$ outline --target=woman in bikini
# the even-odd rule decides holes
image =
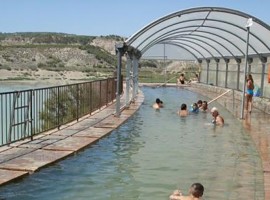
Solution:
[[[251,112],[252,108],[252,101],[254,86],[254,82],[251,74],[248,74],[246,77],[247,86],[246,95],[246,110],[250,112]]]

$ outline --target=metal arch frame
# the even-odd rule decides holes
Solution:
[[[222,12],[230,14],[234,14],[240,16],[244,18],[252,18],[254,22],[255,22],[267,29],[270,30],[270,26],[265,23],[259,19],[253,16],[243,12],[236,10],[226,8],[216,7],[200,7],[196,8],[193,8],[175,12],[173,13],[160,18],[157,20],[147,25],[143,28],[134,34],[129,38],[125,42],[129,45],[132,43],[139,37],[144,33],[155,26],[161,23],[170,19],[178,16],[179,17],[182,15],[199,12],[211,12]]]
[[[203,46],[192,41],[186,40],[179,40],[181,41],[185,41],[191,43],[192,43],[198,46],[210,54],[210,57],[211,55],[214,59],[216,57],[214,56],[213,55],[208,49]],[[171,41],[172,43],[172,40],[167,40],[167,38],[163,40],[159,40],[159,41],[152,45],[153,46],[157,44],[164,44],[165,41]],[[143,52],[145,52],[143,48],[142,51]],[[179,41],[176,41],[177,44]],[[222,54],[220,54],[221,56],[222,58]]]
[[[177,44],[175,43],[165,42],[167,43],[161,43],[164,44],[168,44],[180,47],[189,52],[198,60],[199,59],[198,56],[197,56],[189,50],[187,48],[183,47],[186,46],[192,49],[200,55],[201,55],[202,58],[205,59],[207,58],[196,49],[193,47],[186,44],[185,44],[180,45],[182,44],[178,42]],[[142,50],[142,55],[144,53]],[[183,46],[181,45],[185,45]]]
[[[158,44],[168,44],[172,45],[176,43],[172,43],[174,42],[164,40],[163,42],[160,41],[153,44],[150,44],[146,47],[141,50],[142,54],[143,54],[149,49],[154,46]],[[201,55],[202,58],[205,58],[205,56],[200,52],[193,48],[194,47],[188,46],[191,48],[196,51],[199,55]],[[185,48],[184,49],[191,53],[190,51]],[[198,59],[199,59],[197,56],[195,57]],[[176,46],[178,46],[177,44]]]
[[[184,42],[186,42],[197,45],[195,46],[193,47],[196,48],[196,46],[201,48],[210,54],[211,57],[215,58],[215,57],[207,48],[202,45],[192,41],[187,40],[183,39],[185,40],[180,40],[181,43],[183,41]],[[177,44],[179,41],[175,41]],[[184,44],[186,43],[182,43]]]
[[[191,33],[199,32],[200,27],[210,28],[214,28],[221,31],[225,31],[226,33],[234,35],[238,39],[243,42],[246,40],[238,35],[234,34],[233,32],[229,31],[231,29],[225,29],[213,26],[206,26],[204,25],[207,20],[224,24],[228,24],[236,28],[236,29],[246,31],[246,28],[241,27],[237,24],[231,23],[227,21],[211,19],[207,19],[211,12],[221,13],[225,13],[228,15],[232,14],[244,18],[248,18],[252,17],[254,22],[261,26],[270,31],[270,26],[265,23],[257,18],[248,14],[235,10],[223,8],[215,7],[202,7],[200,8],[194,8],[176,12],[161,18],[151,23],[136,33],[128,39],[126,41],[127,44],[130,44],[135,41],[146,32],[156,26],[162,23],[175,17],[181,17],[181,15],[192,14],[192,15],[199,13],[206,12],[204,18],[196,18],[196,15],[194,19],[188,20],[180,21],[176,23],[168,23],[168,25],[163,28],[161,28],[147,37],[144,41],[140,43],[137,47],[140,46],[152,37],[158,32],[163,31],[167,28],[181,23],[193,21],[197,21],[201,20],[202,21],[201,25],[193,26],[198,28],[195,30],[191,30]],[[270,51],[270,47],[260,38],[254,33],[250,33],[256,40],[268,50]],[[234,57],[239,56],[239,55],[234,54],[230,51],[228,51],[228,47],[224,44],[219,43],[215,40],[211,40],[219,45],[216,50],[217,52],[221,52],[218,50],[220,46],[224,48]],[[260,56],[265,53],[260,52],[260,54],[255,47],[249,43],[249,47],[256,53],[255,56]],[[238,48],[242,45],[236,45],[230,42],[243,56],[243,51]],[[226,41],[229,42],[227,38],[219,35],[218,37],[222,38]],[[205,33],[212,35],[217,35],[217,34],[205,31]],[[187,27],[181,27],[169,32],[181,29],[188,28]],[[196,35],[196,37],[206,38],[206,37]],[[166,35],[168,33],[162,35]],[[159,38],[160,36],[156,37]]]
[[[244,52],[237,46],[226,38],[219,35],[215,33],[212,33],[207,31],[197,30],[196,32],[206,33],[210,35],[214,35],[224,40],[229,43],[237,49],[244,55]],[[193,31],[191,30],[183,30],[185,31],[180,31],[180,32],[178,31],[174,33],[189,32]],[[196,27],[198,26],[189,26],[185,27],[182,28],[189,28]],[[167,32],[166,35],[167,33],[172,32],[176,30],[174,30]],[[234,36],[239,37],[239,36],[235,34]],[[165,35],[165,34],[160,35],[162,36]],[[176,29],[179,30],[181,29]],[[191,34],[194,35],[196,34]],[[212,28],[214,28],[213,26]],[[172,34],[174,34],[173,32]]]
[[[244,52],[236,45],[230,41],[228,39],[217,34],[205,31],[197,30],[196,32],[206,33],[210,35],[214,35],[224,40],[233,46],[244,56]],[[218,43],[221,46],[227,50],[232,56],[232,57],[236,58],[236,56],[230,51],[229,51],[227,47],[220,43],[215,40],[205,36],[194,34],[190,35],[192,34],[184,34],[186,35],[202,37],[206,38],[213,41],[214,42]],[[190,31],[189,30],[173,32],[173,31],[176,31],[175,30],[173,30],[171,31],[169,31],[174,33],[172,33],[172,34],[184,32],[192,32]],[[155,40],[156,40],[160,37],[164,36],[166,34],[162,34],[162,35],[156,38]],[[188,27],[183,27],[186,28],[190,28]],[[238,37],[237,35],[234,36]],[[193,27],[195,26],[190,26]],[[181,36],[180,34],[179,36]]]
[[[208,19],[208,21],[222,22],[223,23],[235,26],[236,27],[237,27],[245,32],[246,32],[246,29],[240,26],[236,25],[232,23],[221,21],[220,20]],[[270,48],[264,43],[266,42],[264,42],[256,35],[251,32],[249,34],[251,35],[259,41],[270,51]],[[200,26],[203,27],[208,27],[206,26],[202,25],[204,26]]]
[[[189,26],[177,28],[170,31],[171,32],[185,28],[190,27],[188,28],[192,27],[197,28],[196,30],[191,30],[191,35],[194,31],[195,32],[199,30],[197,29],[202,27],[207,28],[211,28],[219,30],[235,36],[237,38],[244,42],[245,42],[245,39],[244,39],[238,35],[232,32],[225,29],[224,29],[217,27],[201,25],[200,26],[196,25],[198,26],[192,25],[194,26]],[[170,24],[162,29],[160,29],[152,34],[150,35],[140,43],[137,47],[138,48],[145,42],[159,32],[160,32],[171,26],[173,26],[181,23],[193,21],[199,21],[199,20],[203,21],[203,19],[191,19],[193,20],[189,20],[181,21],[176,23]],[[213,20],[211,21],[215,21],[228,24],[240,29],[241,30],[245,30],[245,29],[234,24],[228,22],[217,20]],[[252,34],[256,39],[257,39],[270,51],[269,47],[259,39],[258,38],[258,37]],[[260,55],[256,50],[250,43],[249,45],[257,55]],[[155,38],[159,38],[161,36],[159,36]],[[213,34],[211,33],[209,32],[209,34]],[[167,35],[167,32],[166,33]]]
[[[242,41],[245,42],[245,40],[237,35],[237,34],[232,33],[224,29],[219,28],[210,26],[207,26],[207,28],[211,28],[223,31],[228,33],[238,38]],[[195,32],[200,32],[209,33],[211,35],[216,35],[217,37],[217,34],[205,31],[198,31],[198,30]],[[255,49],[253,46],[249,44],[250,48],[252,48],[254,52],[258,55],[260,55]],[[233,46],[237,47],[237,48],[244,56],[244,53],[237,46],[233,45]],[[146,39],[142,42],[139,44],[142,45],[142,43],[144,43],[148,38]],[[227,41],[228,40],[223,37],[220,36],[218,37],[222,38]],[[157,40],[160,37],[156,37]],[[196,26],[191,26],[194,27],[198,27]],[[230,44],[234,44],[232,43],[230,42]],[[204,27],[206,27],[205,25]]]
[[[179,47],[182,48],[187,51],[193,56],[197,59],[195,60],[199,60],[199,58],[192,52],[188,49],[183,46],[182,46],[178,44],[168,42],[164,43],[166,44]],[[206,59],[200,52],[196,52],[198,53],[202,56],[203,56],[204,59]],[[192,49],[196,51],[196,50],[192,48]]]
[[[219,42],[215,40],[205,36],[201,36],[196,34],[188,35],[187,33],[187,36],[190,36],[188,37],[185,36],[184,38],[196,39],[198,38],[192,38],[192,36],[198,37],[196,36],[201,37],[202,37],[206,39],[208,39],[213,42],[216,43],[222,47],[228,52],[229,52],[230,55],[234,57],[234,54],[225,46]],[[223,55],[222,57],[224,57]]]
[[[220,57],[224,58],[224,57],[220,52],[220,51],[216,49],[216,48],[209,44],[205,41],[201,40],[197,38],[183,37],[183,40],[182,37],[180,41],[185,41],[193,43],[193,41],[191,41],[188,39],[195,40],[196,40],[203,43],[204,44],[208,45],[209,46],[217,52],[220,56]],[[165,38],[170,40],[172,40],[170,39],[174,40],[174,38]],[[194,42],[194,43],[198,45],[199,47],[200,45]],[[178,41],[177,38],[176,41]]]
[[[148,49],[155,45],[160,43],[160,42],[159,37],[162,37],[163,35],[162,36],[156,37],[155,40],[151,41],[153,42],[147,43],[149,44],[145,46],[142,50],[142,52],[143,52],[147,51],[145,49],[147,48]],[[242,52],[241,49],[240,49],[232,43],[230,41],[230,45],[231,44],[237,48],[240,52]],[[226,39],[220,36],[218,37],[222,38],[227,41]],[[165,39],[164,39],[163,42],[167,40]],[[215,40],[211,40],[214,42],[215,42]],[[212,54],[208,52],[211,56]],[[234,55],[233,57],[236,59],[236,58]],[[177,35],[180,36],[182,35]],[[158,39],[159,41],[157,41]],[[204,55],[203,57],[205,57]],[[222,55],[221,57],[223,57]]]

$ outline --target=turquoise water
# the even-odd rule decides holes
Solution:
[[[0,199],[39,199],[66,200],[79,199],[102,200],[106,199],[115,200],[128,199],[133,200],[137,199],[144,200],[166,200],[172,191],[179,188],[186,194],[192,182],[201,182],[205,187],[204,199],[228,199],[232,200],[247,199],[264,199],[263,186],[263,178],[260,158],[250,137],[243,130],[239,121],[235,119],[232,115],[216,103],[211,103],[210,107],[217,106],[225,119],[225,127],[216,127],[210,124],[211,118],[209,113],[192,114],[185,118],[179,117],[176,113],[182,103],[191,104],[199,99],[210,100],[195,93],[180,88],[159,88],[155,89],[145,87],[141,89],[145,95],[145,102],[136,114],[120,127],[91,147],[49,167],[43,169],[19,181],[0,188]],[[165,107],[159,111],[154,111],[151,107],[157,96],[163,100]]]

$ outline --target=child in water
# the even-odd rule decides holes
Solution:
[[[197,103],[193,103],[191,106],[190,112],[194,113],[198,113],[199,112],[199,108]]]

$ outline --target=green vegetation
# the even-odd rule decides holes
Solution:
[[[0,33],[0,59],[1,57],[0,69],[13,70],[25,70],[38,71],[39,69],[58,72],[69,71],[80,71],[85,73],[84,75],[91,80],[101,78],[105,78],[111,76],[115,70],[117,65],[117,56],[110,53],[113,48],[108,45],[113,45],[114,42],[124,41],[126,39],[116,35],[100,36],[85,36],[61,33],[53,33],[45,32],[41,33],[31,32],[26,33]],[[198,71],[198,66],[188,63],[173,65],[173,61],[163,60],[145,60],[141,59],[139,65],[139,82],[162,82],[166,81],[173,82],[177,82],[175,77],[179,76],[180,71],[185,74],[186,78],[194,77],[194,72]],[[123,57],[122,64],[122,73],[125,75],[126,60]],[[169,68],[171,64],[174,68]],[[164,71],[165,66],[168,70]]]
[[[99,94],[99,84],[98,87],[91,87],[94,85],[88,84],[73,84],[75,85],[70,85],[64,88],[57,87],[50,90],[51,96],[44,102],[44,111],[40,113],[40,119],[44,122],[43,125],[42,130],[47,130],[57,127],[61,125],[77,119],[85,115],[98,108],[100,104],[101,100],[101,96]],[[37,132],[41,131],[41,130],[37,130]]]
[[[28,40],[32,42],[30,43],[45,44],[66,44],[64,45],[71,44],[76,44],[85,45],[89,43],[91,43],[91,41],[97,37],[93,36],[83,36],[70,34],[60,33],[40,32],[21,32],[23,33],[17,32],[19,33],[0,33],[0,40],[3,40],[7,38],[7,37],[16,40]]]
[[[103,61],[111,65],[112,65],[116,66],[117,62],[116,57],[105,50],[99,47],[91,45],[84,45],[86,46],[81,46],[80,48],[81,50],[85,50],[90,54],[96,55],[95,56],[98,60]]]

